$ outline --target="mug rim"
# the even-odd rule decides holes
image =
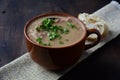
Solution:
[[[69,14],[61,12],[51,12],[47,13],[44,13],[34,17],[27,21],[27,22],[24,27],[24,35],[25,37],[28,41],[36,46],[43,48],[55,49],[64,48],[70,47],[76,45],[80,43],[78,42],[82,42],[85,38],[87,34],[87,30],[84,23],[82,21],[75,17]],[[79,41],[77,41],[69,45],[58,47],[53,47],[49,46],[51,47],[47,46],[43,46],[36,43],[30,39],[27,33],[27,28],[28,28],[30,23],[31,23],[35,20],[41,17],[48,16],[50,15],[51,15],[55,16],[53,15],[63,16],[68,17],[66,16],[72,17],[79,21],[81,23],[83,31],[81,38],[80,37]]]

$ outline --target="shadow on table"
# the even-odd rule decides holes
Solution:
[[[84,60],[75,67],[70,71],[66,74],[62,76],[59,80],[120,80],[120,49],[119,51],[120,47],[120,34],[118,37],[111,41],[101,48],[96,51],[86,59]]]

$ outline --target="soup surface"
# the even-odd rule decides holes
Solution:
[[[79,41],[80,41],[81,38],[83,33],[83,28],[81,22],[79,22],[76,18],[72,17],[56,16],[45,16],[47,17],[43,17],[35,19],[35,20],[28,25],[27,32],[29,38],[35,43],[42,46],[53,47],[59,47],[68,46],[73,44]]]

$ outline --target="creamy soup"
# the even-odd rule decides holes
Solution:
[[[56,16],[49,16],[45,17],[39,18],[35,20],[29,24],[27,29],[27,33],[30,39],[35,43],[42,46],[53,47],[59,47],[68,46],[73,44],[79,41],[80,41],[81,37],[83,33],[83,28],[80,26],[83,26],[76,18],[72,17]]]

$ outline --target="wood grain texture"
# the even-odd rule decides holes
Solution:
[[[17,58],[22,55],[27,51],[24,39],[23,30],[24,26],[27,21],[33,17],[38,15],[42,13],[57,11],[58,12],[65,12],[70,14],[74,16],[78,16],[76,15],[81,12],[86,12],[91,13],[95,11],[111,1],[107,0],[73,0],[0,0],[0,66],[2,66]]]

